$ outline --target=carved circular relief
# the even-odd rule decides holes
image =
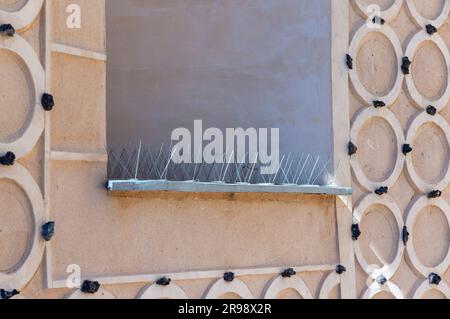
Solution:
[[[414,20],[419,27],[425,28],[426,25],[431,24],[439,29],[445,22],[450,12],[450,1],[444,0],[442,9],[439,14],[436,18],[432,19],[427,18],[422,15],[417,8],[416,2],[413,0],[406,0],[409,11]],[[430,1],[426,1],[420,0],[423,4],[430,5]]]
[[[20,291],[32,278],[40,265],[45,249],[45,244],[40,235],[40,228],[45,221],[44,202],[39,187],[29,173],[23,166],[17,164],[12,167],[0,169],[0,179],[4,179],[12,181],[21,187],[27,196],[31,206],[33,214],[33,235],[31,239],[30,247],[28,255],[20,265],[10,272],[0,273],[0,288],[11,290],[16,289]]]
[[[355,68],[358,74],[358,78],[361,82],[366,90],[374,96],[381,97],[387,94],[392,88],[394,86],[397,75],[397,59],[394,48],[388,38],[381,33],[374,32],[367,35],[363,42],[355,59]]]
[[[138,299],[188,299],[188,297],[184,291],[180,287],[174,283],[172,283],[168,286],[162,286],[155,284],[145,287],[139,295]]]
[[[414,227],[415,228],[409,231],[414,233],[413,240],[414,238],[413,246],[419,260],[427,267],[433,267],[440,264],[445,258],[450,247],[450,228],[445,213],[438,207],[431,205],[421,210],[418,214]],[[430,247],[434,247],[431,250]]]
[[[425,122],[418,130],[414,136],[414,140],[411,143],[413,151],[410,156],[412,157],[413,166],[420,178],[431,185],[439,182],[446,173],[448,168],[449,163],[450,145],[448,145],[445,133],[440,127],[431,122]]]
[[[448,76],[447,73],[447,65],[444,57],[438,46],[433,41],[425,41],[418,49],[415,54],[411,68],[411,76],[419,93],[431,101],[439,99],[444,93],[446,89]]]
[[[445,215],[447,222],[450,228],[450,206],[443,198],[430,199],[426,196],[419,197],[414,204],[412,204],[408,210],[408,215],[406,225],[409,230],[414,230],[417,221],[420,213],[427,207],[434,206],[440,209]],[[408,257],[413,267],[421,274],[427,278],[430,273],[444,274],[450,265],[450,249],[448,250],[444,259],[439,265],[433,267],[429,267],[423,264],[423,262],[419,259],[415,250],[414,243],[415,236],[414,231],[410,231],[410,237],[406,247],[408,253]]]
[[[17,31],[21,31],[26,28],[33,23],[39,14],[43,6],[44,0],[28,0],[24,6],[20,10],[12,12],[5,10],[0,10],[0,24],[12,24]]]
[[[364,271],[373,279],[376,279],[382,275],[388,280],[393,277],[401,263],[404,250],[404,247],[402,242],[399,237],[394,243],[396,247],[396,252],[393,261],[389,263],[387,261],[380,269],[380,266],[376,264],[370,264],[363,255],[359,240],[354,243],[355,254],[359,263]],[[370,207],[377,205],[381,205],[387,207],[394,217],[396,222],[396,226],[398,229],[398,234],[402,233],[404,223],[403,222],[402,214],[398,206],[392,197],[388,195],[379,196],[374,194],[369,194],[356,206],[354,213],[354,222],[360,224],[368,212]],[[363,232],[362,236],[364,236]]]
[[[319,299],[329,299],[330,294],[333,290],[334,289],[340,285],[341,281],[341,275],[340,275],[333,271],[330,275],[329,274],[322,285],[319,295]]]
[[[367,289],[363,295],[363,299],[372,299],[376,296],[384,292],[390,293],[391,294],[397,299],[404,299],[403,293],[399,287],[391,282],[388,281],[385,285],[381,285],[376,282],[375,282]]]
[[[379,183],[387,179],[392,173],[395,168],[396,160],[398,156],[398,146],[395,133],[390,124],[382,118],[378,117],[373,117],[365,123],[360,132],[357,141],[355,141],[358,148],[357,158],[364,175],[372,181]]]
[[[33,217],[32,209],[27,196],[21,187],[12,181],[5,179],[0,179],[0,202],[4,208],[0,210],[0,272],[8,272],[13,271],[28,254],[28,246],[33,234]]]
[[[253,295],[247,286],[239,279],[235,279],[231,282],[227,282],[223,279],[219,279],[216,283],[213,284],[206,294],[205,299],[222,299],[225,295],[229,294],[233,294],[238,296],[244,299],[254,299]]]
[[[391,174],[387,177],[376,181],[370,179],[366,176],[359,160],[358,154],[352,157],[350,161],[355,176],[358,183],[367,191],[371,192],[382,186],[392,187],[398,179],[402,171],[405,159],[402,153],[400,157],[399,151],[402,147],[404,143],[404,135],[400,124],[394,114],[387,108],[378,109],[372,108],[367,108],[357,115],[351,129],[351,141],[356,142],[359,140],[360,134],[366,123],[375,118],[381,118],[390,125],[395,135],[396,140],[394,145],[396,149],[395,164]]]
[[[0,116],[0,126],[2,129],[0,133],[0,142],[6,143],[13,141],[23,134],[25,129],[29,125],[29,121],[35,104],[34,88],[32,84],[31,77],[23,60],[19,58],[16,54],[5,50],[0,50],[0,64],[1,62],[0,75],[0,79],[11,79],[10,81],[4,80],[0,88],[0,113],[8,116]]]
[[[431,99],[426,97],[419,92],[413,77],[410,75],[406,76],[406,82],[409,95],[417,107],[425,109],[429,106],[434,106],[440,112],[447,104],[450,97],[450,73],[449,69],[450,65],[450,53],[443,39],[436,33],[431,37],[425,30],[421,30],[413,37],[407,47],[405,55],[413,62],[417,52],[422,47],[425,42],[430,41],[434,43],[439,49],[445,61],[446,72],[445,81],[445,88],[441,96],[436,99]]]
[[[424,298],[425,295],[430,292],[437,291],[444,295],[447,299],[450,299],[450,289],[448,285],[444,282],[440,282],[439,286],[430,284],[428,280],[429,279],[427,279],[418,287],[414,293],[413,298],[414,299],[420,299]]]
[[[375,204],[368,207],[364,215],[364,217],[359,224],[360,230],[364,236],[359,236],[358,243],[364,258],[369,265],[374,265],[374,267],[380,268],[386,264],[389,264],[393,262],[397,254],[398,248],[398,241],[401,236],[395,217],[389,208],[383,205]]]
[[[450,183],[450,165],[447,158],[443,161],[444,167],[440,168],[442,172],[437,181],[428,181],[423,179],[418,173],[414,165],[414,160],[415,156],[406,156],[406,166],[408,175],[414,186],[420,191],[424,193],[428,193],[434,190],[445,190]],[[445,136],[446,144],[446,148],[450,150],[450,126],[444,118],[439,115],[431,116],[424,112],[416,117],[409,127],[407,135],[407,140],[411,145],[416,140],[416,136],[423,125],[430,123],[439,127]],[[423,165],[436,165],[435,161],[428,161]]]
[[[401,44],[396,34],[387,24],[379,28],[369,28],[365,23],[356,33],[354,36],[349,49],[349,53],[355,60],[355,66],[359,65],[357,59],[362,46],[365,42],[366,37],[371,34],[379,33],[389,40],[394,50],[396,63],[395,67],[396,71],[396,76],[394,84],[387,94],[379,96],[368,91],[359,78],[357,67],[349,70],[350,79],[354,89],[361,99],[368,105],[372,105],[374,101],[381,100],[388,106],[393,105],[401,93],[402,83],[404,76],[401,70],[401,66],[403,57],[403,53]]]
[[[295,290],[299,295],[305,299],[313,299],[312,295],[309,289],[302,279],[297,276],[293,276],[290,278],[284,278],[281,276],[277,276],[271,283],[265,292],[264,299],[277,299],[280,295],[284,291],[291,289]]]
[[[371,9],[370,5],[376,5],[381,9],[380,16],[384,19],[389,22],[395,19],[399,13],[403,4],[403,0],[392,0],[391,2],[392,4],[384,9],[378,1],[370,0],[371,1],[365,0],[354,0],[354,2],[361,15],[367,18],[369,15],[375,13]],[[384,2],[386,1],[381,1]]]

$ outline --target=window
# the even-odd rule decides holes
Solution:
[[[114,179],[134,179],[266,184],[326,185],[333,182],[332,159],[333,153],[331,83],[331,0],[234,0],[173,0],[157,1],[107,0],[107,35],[108,51],[107,88],[108,110],[108,146],[110,150],[109,178]],[[208,154],[215,158],[215,162],[208,160]],[[269,170],[275,162],[277,170]]]

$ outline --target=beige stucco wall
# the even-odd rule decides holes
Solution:
[[[279,298],[296,296],[291,286],[302,287],[298,279],[305,283],[304,297],[319,297],[321,290],[328,297],[340,297],[339,279],[332,270],[340,261],[335,198],[328,196],[240,194],[176,194],[166,193],[108,194],[104,187],[106,176],[105,147],[105,62],[98,53],[105,53],[104,20],[104,0],[79,0],[83,15],[83,28],[69,31],[65,26],[66,7],[71,1],[59,0],[46,3],[38,17],[19,33],[31,46],[44,67],[48,90],[55,96],[57,107],[47,115],[42,135],[28,153],[20,158],[14,168],[0,167],[0,176],[10,176],[21,166],[33,176],[27,179],[26,185],[38,184],[39,192],[27,193],[10,178],[0,178],[0,283],[8,289],[20,289],[24,298],[62,298],[72,293],[73,289],[64,288],[68,264],[80,265],[83,279],[99,279],[105,290],[94,297],[136,298],[141,290],[160,276],[169,274],[189,298],[204,298],[210,289],[218,288],[220,296],[230,288],[220,279],[221,271],[234,270],[239,275],[234,284],[245,283],[235,291],[244,294],[248,289],[253,297],[263,297],[272,287]],[[368,263],[391,262],[400,246],[400,264],[386,287],[397,286],[404,297],[412,297],[425,279],[408,249],[398,244],[401,239],[398,229],[408,222],[411,204],[433,189],[420,189],[409,176],[406,163],[401,162],[387,197],[380,199],[397,205],[402,219],[399,224],[383,204],[369,205],[366,216],[360,223],[362,234],[357,244]],[[14,142],[28,125],[36,101],[26,62],[0,48],[0,75],[5,80],[0,88],[0,113],[9,115],[0,117],[0,144]],[[370,117],[355,142],[359,150],[355,158],[368,178],[380,184],[391,174],[397,158],[402,156],[393,131],[383,119]],[[379,95],[389,92],[399,67],[387,40],[377,34],[369,34],[355,58],[356,71],[366,89]],[[414,149],[410,156],[417,173],[432,186],[437,185],[449,163],[448,128],[441,129],[435,124],[427,124],[412,132],[417,136],[410,141]],[[420,213],[416,225],[408,230],[413,234],[413,246],[420,261],[431,268],[443,260],[449,249],[450,231],[443,212],[434,205],[439,202],[426,200],[426,208]],[[444,91],[448,76],[443,58],[434,46],[427,43],[419,51],[411,68],[414,80],[420,92],[432,99]],[[404,84],[395,102],[389,107],[398,123],[395,127],[406,135],[416,115],[423,113],[412,101]],[[399,39],[404,52],[413,35],[419,30],[404,3],[388,24]],[[43,220],[56,220],[56,234],[50,243],[45,244],[45,253],[32,249],[31,244]],[[349,98],[350,108],[353,128],[361,111],[369,108],[350,84]],[[357,259],[355,297],[362,297],[371,282]],[[365,189],[353,173],[353,202],[356,214],[360,201],[375,189]],[[443,1],[413,1],[423,14],[434,16],[442,7]],[[364,21],[353,3],[349,10],[350,40]],[[7,276],[24,267],[32,276],[22,287],[12,287],[16,280],[7,281]],[[0,10],[18,10],[27,1],[0,0]],[[277,274],[286,267],[301,267],[293,279],[279,279]],[[449,27],[445,22],[438,32],[446,45],[450,45]],[[444,262],[440,287],[443,292],[450,278]],[[38,266],[30,268],[29,251],[38,257]],[[443,297],[442,292],[435,290],[424,293],[424,297]],[[446,124],[450,118],[449,107],[445,107],[440,113]],[[42,202],[45,211],[33,210],[32,204]],[[446,202],[450,199],[447,184],[441,199]],[[43,247],[42,239],[36,239],[36,246]],[[390,297],[388,291],[375,297]],[[369,204],[380,198],[367,197]],[[386,6],[394,1],[379,1]],[[0,38],[0,45],[10,40]],[[65,47],[55,46],[46,39]],[[338,63],[346,64],[343,56]]]

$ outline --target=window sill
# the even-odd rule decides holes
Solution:
[[[307,194],[330,195],[338,196],[343,195],[351,195],[353,191],[351,187],[343,187],[331,185],[324,186],[306,185],[285,185],[263,184],[241,184],[211,183],[187,181],[146,180],[109,180],[107,183],[107,190],[113,192],[156,191],[191,192],[208,193],[292,193]]]

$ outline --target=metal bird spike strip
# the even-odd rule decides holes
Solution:
[[[279,168],[274,174],[266,175],[261,173],[261,167],[266,166],[258,159],[250,159],[250,155],[246,154],[246,160],[243,164],[230,160],[230,156],[224,158],[221,163],[174,163],[172,159],[174,153],[170,144],[163,144],[158,148],[145,147],[140,143],[136,145],[130,145],[108,150],[108,180],[157,180],[203,182],[234,184],[250,184],[255,185],[262,184],[285,185],[310,185],[321,186],[334,184],[335,174],[333,170],[331,157],[325,160],[320,156],[309,154],[297,154],[291,153],[280,155]]]

